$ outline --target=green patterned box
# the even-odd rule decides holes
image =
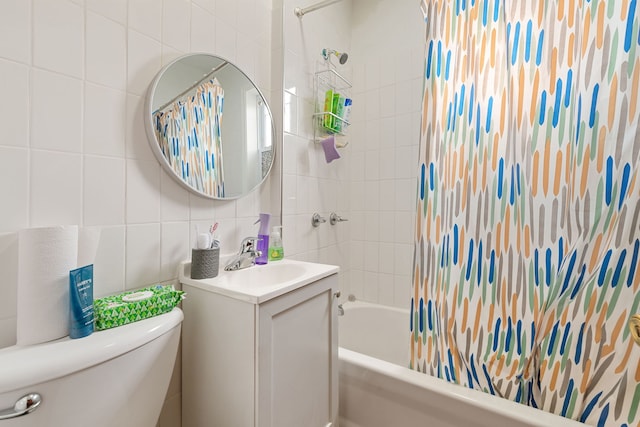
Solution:
[[[94,301],[95,325],[97,330],[102,330],[125,325],[134,322],[165,313],[170,311],[185,297],[184,292],[176,290],[173,286],[162,286],[158,285],[150,287],[98,299]]]

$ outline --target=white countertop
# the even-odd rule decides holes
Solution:
[[[186,261],[181,263],[179,267],[179,281],[184,285],[191,286],[237,299],[257,304],[264,302],[333,274],[337,274],[339,270],[338,266],[285,259],[271,262],[265,265],[256,265],[248,268],[235,271],[224,271],[224,264],[221,264],[218,276],[208,279],[191,279],[191,261]],[[187,293],[189,289],[184,289]]]

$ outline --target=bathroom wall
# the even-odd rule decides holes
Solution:
[[[284,129],[284,175],[283,192],[284,240],[286,256],[341,265],[340,284],[345,298],[350,293],[363,300],[404,307],[408,307],[409,299],[420,117],[421,81],[424,56],[422,46],[423,25],[418,3],[411,0],[351,0],[340,2],[298,18],[293,13],[294,8],[315,3],[285,0],[284,21],[285,70]],[[334,59],[337,71],[352,82],[352,124],[347,134],[348,147],[339,150],[342,157],[327,165],[320,145],[315,143],[311,116],[314,112],[314,73],[323,62],[321,52],[324,47],[349,53],[348,63],[341,65]],[[317,228],[311,227],[311,216],[315,211],[327,218],[332,210],[350,221],[331,226],[328,222]]]
[[[349,188],[347,184],[349,176],[350,154],[349,149],[341,149],[342,158],[327,164],[320,144],[315,143],[312,115],[315,111],[314,86],[315,71],[324,66],[321,54],[323,47],[350,52],[351,30],[351,1],[343,1],[298,18],[294,13],[295,7],[305,7],[317,2],[297,0],[283,0],[284,93],[283,106],[284,147],[283,156],[283,239],[285,257],[316,262],[328,263],[341,266],[340,286],[344,287],[348,283],[349,259],[349,241],[351,221],[330,226],[329,217],[331,211],[349,219]],[[316,211],[328,221],[315,228],[311,225],[311,217]],[[339,72],[350,79],[351,75],[350,61],[339,67]]]
[[[213,52],[236,63],[252,77],[266,96],[280,106],[282,70],[279,64],[279,40],[272,46],[272,0],[4,0],[0,17],[0,146],[0,300],[0,347],[15,344],[17,233],[21,228],[73,224],[101,227],[102,236],[95,265],[95,293],[97,297],[160,282],[175,282],[177,263],[189,258],[195,223],[205,227],[219,220],[224,252],[235,252],[242,237],[256,233],[253,223],[260,211],[269,211],[280,217],[279,164],[261,189],[235,201],[214,201],[194,196],[181,188],[163,171],[149,149],[143,126],[143,101],[148,84],[163,64],[187,52]],[[171,384],[160,426],[180,426],[180,384],[178,371]],[[278,132],[282,111],[273,107]]]
[[[349,179],[350,195],[351,244],[349,292],[364,300],[404,308],[409,306],[410,298],[416,194],[423,63],[423,40],[424,26],[418,0],[353,0],[352,37],[354,100],[354,118]]]

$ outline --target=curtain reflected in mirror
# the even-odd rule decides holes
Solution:
[[[225,197],[221,126],[224,102],[224,91],[216,78],[200,85],[193,96],[188,96],[184,99],[176,100],[161,110],[154,112],[153,117],[155,128],[156,137],[162,153],[175,173],[190,186],[201,192],[213,197]]]

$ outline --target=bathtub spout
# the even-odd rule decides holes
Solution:
[[[344,314],[344,309],[342,304],[338,304],[338,314],[339,316],[343,316]]]

